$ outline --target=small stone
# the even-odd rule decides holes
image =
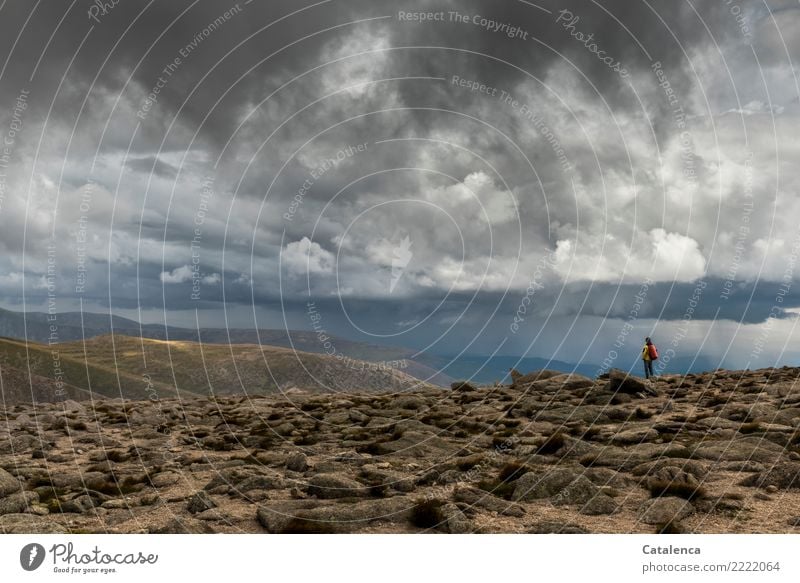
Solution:
[[[193,495],[189,500],[187,506],[187,510],[192,514],[196,514],[216,507],[217,505],[210,497],[206,491],[200,491]]]
[[[447,503],[442,508],[442,513],[444,516],[448,531],[452,534],[466,534],[474,531],[474,527],[470,521],[456,505],[452,503]]]
[[[182,476],[176,472],[170,471],[165,472],[161,472],[152,477],[152,482],[153,486],[157,488],[164,488],[175,484],[179,482]]]
[[[301,452],[294,452],[287,457],[286,462],[286,468],[291,471],[300,472],[305,472],[308,468],[308,462],[307,458],[305,454]]]
[[[766,486],[765,491],[769,494],[773,494],[778,492],[779,490],[778,486],[773,485],[770,485]]]

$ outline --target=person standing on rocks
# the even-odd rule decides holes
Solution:
[[[652,362],[658,359],[658,352],[656,347],[648,336],[645,340],[645,344],[642,350],[642,359],[644,363],[645,373],[646,380],[654,376]]]

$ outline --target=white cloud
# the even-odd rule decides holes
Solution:
[[[316,274],[331,273],[334,265],[335,259],[332,253],[324,249],[317,243],[312,241],[307,237],[303,237],[300,241],[290,242],[281,252],[281,258],[282,262],[288,270],[290,274],[298,275],[307,273]]]
[[[166,284],[177,284],[184,283],[191,280],[192,276],[192,269],[187,265],[185,265],[174,269],[170,272],[163,271],[160,275],[160,281]]]
[[[638,234],[634,241],[622,240],[610,234],[599,237],[579,234],[577,246],[572,240],[559,240],[557,244],[555,271],[567,282],[583,281],[631,283],[644,280],[689,282],[701,278],[705,273],[706,263],[696,240],[678,233],[669,233],[660,227],[645,234]]]

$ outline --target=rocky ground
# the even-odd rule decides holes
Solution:
[[[596,380],[546,371],[515,377],[514,385],[486,387],[458,384],[451,389],[388,394],[323,395],[298,393],[273,397],[230,396],[152,401],[107,400],[11,406],[0,413],[0,533],[224,533],[382,532],[505,533],[626,533],[630,532],[767,533],[798,532],[800,520],[800,368],[662,377],[649,385],[615,372]]]

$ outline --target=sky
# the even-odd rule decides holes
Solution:
[[[700,358],[731,368],[799,363],[800,256],[800,125],[800,4],[795,1],[616,0],[612,1],[443,0],[95,1],[5,0],[0,5],[0,301],[5,309],[109,312],[149,322],[196,326],[304,329],[442,354],[523,355],[591,363],[628,359],[649,335],[674,358]]]

